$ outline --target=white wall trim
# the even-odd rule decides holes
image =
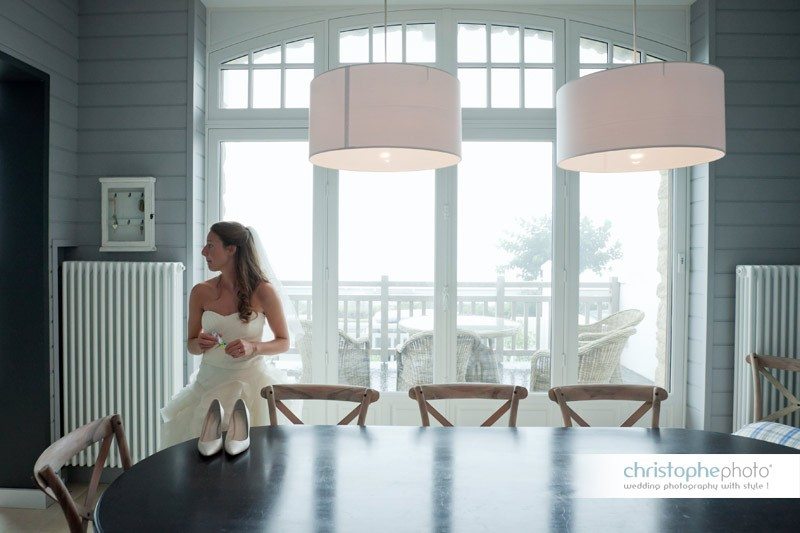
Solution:
[[[39,509],[43,510],[47,508],[55,502],[44,493],[37,489],[7,488],[0,488],[0,508],[12,508]]]

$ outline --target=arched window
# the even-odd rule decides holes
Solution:
[[[389,14],[386,30],[382,13],[341,15],[331,8],[301,22],[213,51],[209,59],[209,174],[207,220],[248,218],[274,232],[265,241],[310,331],[312,340],[273,360],[295,380],[367,384],[387,393],[371,415],[384,423],[416,423],[416,414],[401,392],[411,378],[432,381],[496,381],[526,386],[537,393],[553,384],[578,382],[588,376],[583,358],[592,334],[608,333],[586,328],[629,308],[644,312],[622,355],[598,379],[671,385],[670,374],[681,371],[682,326],[669,320],[683,300],[670,298],[682,290],[686,274],[673,268],[675,255],[684,251],[685,175],[674,170],[640,176],[591,176],[563,172],[555,166],[555,93],[565,82],[601,69],[616,68],[634,61],[629,34],[555,14],[461,9],[400,10]],[[307,162],[308,84],[314,75],[339,66],[381,61],[422,63],[453,73],[461,81],[463,160],[459,167],[409,174],[344,173],[313,167]],[[686,50],[640,37],[638,51],[645,61],[685,60]],[[547,399],[534,393],[520,410],[520,417],[543,424]],[[406,343],[416,334],[430,334],[412,347]],[[404,359],[420,371],[416,376],[404,368]],[[468,410],[455,417],[470,423]]]
[[[209,76],[209,121],[224,117],[250,118],[278,111],[307,110],[309,99],[309,84],[320,69],[320,59],[325,47],[320,50],[320,25],[308,25],[295,29],[276,32],[214,52],[210,55],[211,63],[217,70],[217,76]]]

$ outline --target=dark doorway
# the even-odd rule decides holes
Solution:
[[[0,488],[32,488],[32,469],[37,456],[50,444],[50,365],[48,267],[47,239],[48,235],[49,79],[48,75],[0,51],[0,404],[5,421],[0,443]]]

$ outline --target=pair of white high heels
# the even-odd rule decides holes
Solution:
[[[230,455],[237,455],[248,449],[250,444],[249,432],[250,428],[250,415],[247,406],[240,397],[236,402],[232,411],[224,444],[225,451]],[[222,422],[224,418],[224,411],[219,401],[214,398],[205,417],[197,448],[202,456],[210,456],[219,452],[223,447]]]

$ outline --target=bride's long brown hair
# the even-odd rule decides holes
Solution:
[[[253,294],[260,282],[268,281],[261,268],[253,237],[249,229],[238,222],[217,222],[211,226],[210,231],[217,235],[225,246],[235,245],[237,249],[234,258],[236,269],[236,277],[238,306],[237,304],[239,318],[244,322],[249,321],[253,312],[251,301]]]

